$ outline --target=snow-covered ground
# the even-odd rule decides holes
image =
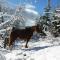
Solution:
[[[24,42],[20,42],[19,44],[15,46],[16,47],[11,50],[12,51],[2,48],[0,48],[0,60],[60,60],[60,37],[54,38],[49,32],[45,32],[49,35],[45,38],[39,38],[39,40],[32,40],[28,43],[29,47],[30,48],[24,48],[24,46],[21,46],[25,44]]]

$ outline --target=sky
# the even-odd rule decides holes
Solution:
[[[44,10],[45,7],[46,9],[48,2],[48,0],[6,0],[11,3],[12,3],[12,7],[13,5],[26,4],[31,4],[35,6],[37,11],[40,13],[38,14],[43,14]],[[54,9],[57,5],[58,4],[59,6],[60,0],[51,0],[50,5],[51,5],[51,9]]]

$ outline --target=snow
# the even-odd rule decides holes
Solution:
[[[43,47],[37,46],[38,47],[33,47],[29,49],[30,48],[26,49],[25,48],[20,50],[16,50],[10,51],[12,52],[5,55],[6,59],[7,60],[60,60],[60,46],[53,46],[55,47],[49,46],[51,47],[47,46],[41,46]],[[36,45],[37,45],[37,44],[36,43]]]
[[[45,48],[47,49],[40,50],[33,54],[32,54],[30,58],[35,58],[33,59],[35,60],[60,60],[60,51],[59,53],[60,49],[60,46],[57,47],[56,45],[55,47]],[[33,56],[34,56],[35,57],[33,57]]]
[[[5,49],[3,48],[3,44],[4,40],[0,40],[0,60],[60,60],[60,37],[58,37],[54,38],[51,34],[50,32],[43,31],[48,35],[44,38],[45,37],[40,37],[39,39],[35,40],[36,39],[31,39],[28,44],[28,48],[24,48],[25,42],[24,41],[20,42],[22,41],[15,42],[15,44],[12,49],[13,50],[8,50],[7,48]],[[23,18],[25,15],[25,20],[27,20],[25,23],[26,26],[32,26],[36,25],[36,19],[35,18],[39,15],[37,11],[35,11],[35,6],[27,4],[26,3],[24,10],[22,10],[23,13],[22,14]],[[13,27],[7,27],[7,29],[2,29],[1,28],[9,22],[11,22],[12,25],[14,21],[13,22],[13,17],[16,17],[14,15],[10,17],[12,17],[12,18],[0,24],[0,27],[1,31],[0,29],[0,33],[3,33],[7,30],[13,29],[11,28]],[[9,15],[5,13],[4,15],[3,13],[3,16],[8,16],[6,15],[11,16]],[[2,16],[2,11],[0,14],[0,18]],[[25,13],[26,11],[26,15]]]
[[[39,14],[35,11],[30,9],[25,9],[27,12],[32,13],[36,15],[37,15]]]
[[[35,26],[36,25],[36,21],[31,20],[27,20],[25,23],[25,26]]]
[[[56,25],[59,27],[60,25]]]
[[[2,49],[3,45],[3,40],[0,40],[0,60],[60,60],[60,37],[55,38],[50,34],[52,33],[48,32],[44,31],[47,35],[45,38],[41,37],[38,39],[37,40],[31,39],[28,44],[29,48],[24,48],[25,43],[20,41],[16,42],[13,49],[11,51],[3,48]],[[36,21],[34,20],[27,20],[26,24],[24,25],[28,26],[26,25],[30,26],[34,26],[36,23]],[[6,21],[0,24],[0,29],[3,25],[7,24],[7,23],[12,21],[13,20],[9,20],[7,21]],[[0,31],[1,33],[5,31],[5,30],[9,30],[13,28],[9,27],[6,29],[1,29]],[[31,13],[33,11],[33,13],[36,12],[32,10],[31,9]],[[34,6],[30,6],[29,8],[33,7]]]
[[[0,32],[1,33],[6,31],[6,29],[1,29]]]
[[[28,44],[29,48],[23,48],[25,47],[21,45],[25,45],[24,41],[20,41],[19,43],[19,41],[16,43],[14,44],[16,44],[14,48],[12,50],[8,50],[3,48],[0,48],[0,57],[4,60],[4,59],[7,60],[60,60],[60,37],[55,38],[48,32],[44,32],[47,33],[48,37],[47,35],[46,38],[39,38],[39,40],[37,40],[31,39]]]
[[[3,12],[0,12],[0,18],[3,14]]]
[[[0,28],[7,23],[11,21],[12,20],[8,20],[0,24]]]

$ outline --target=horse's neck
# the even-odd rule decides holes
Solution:
[[[33,26],[32,29],[33,32],[36,32],[36,26]]]

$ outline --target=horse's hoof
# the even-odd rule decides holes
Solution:
[[[25,48],[28,48],[28,46],[25,46]]]
[[[8,50],[10,50],[10,47],[8,46],[5,48]]]
[[[8,50],[12,50],[12,46],[7,46],[6,49]]]

